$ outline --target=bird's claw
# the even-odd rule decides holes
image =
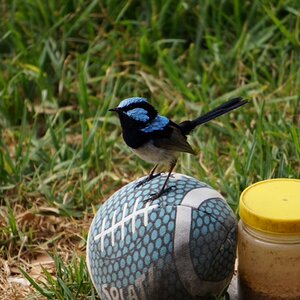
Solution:
[[[135,187],[134,187],[135,189],[138,188],[146,183],[159,176],[160,176],[161,173],[157,173],[157,174],[150,176],[150,175],[136,183]]]
[[[168,187],[170,188],[167,188],[158,192],[159,193],[152,193],[150,198],[147,199],[143,201],[145,204],[149,202],[151,203],[155,200],[159,198],[170,191],[171,189],[172,191],[172,187]]]

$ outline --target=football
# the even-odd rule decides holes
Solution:
[[[128,184],[113,194],[100,208],[94,218],[89,231],[87,245],[87,264],[92,281],[102,300],[124,299],[197,299],[201,297],[218,296],[224,291],[230,282],[233,274],[236,251],[237,237],[237,222],[234,214],[222,195],[207,184],[185,175],[173,173],[168,184],[171,189],[158,199],[152,202],[146,201],[161,188],[167,174],[163,174],[137,188],[136,186],[140,179]]]

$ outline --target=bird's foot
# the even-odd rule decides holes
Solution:
[[[157,174],[150,176],[152,175],[147,176],[146,178],[141,180],[135,185],[135,189],[141,186],[155,178],[159,176],[160,176],[161,173],[157,173]]]
[[[161,190],[157,193],[151,194],[151,197],[143,201],[145,204],[149,202],[151,203],[155,200],[159,198],[165,194],[166,194],[172,190],[172,187],[171,187]]]

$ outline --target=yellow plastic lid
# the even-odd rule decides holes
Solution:
[[[291,179],[281,178],[279,179],[271,179],[258,182],[245,189],[241,195],[239,208],[242,221],[246,224],[258,230],[273,233],[300,234],[300,179]]]

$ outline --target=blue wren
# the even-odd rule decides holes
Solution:
[[[160,191],[152,196],[149,201],[155,200],[168,190],[166,188],[170,175],[176,164],[178,152],[187,152],[195,155],[195,153],[187,141],[187,135],[196,127],[231,111],[249,102],[241,98],[235,98],[228,101],[209,112],[193,120],[188,120],[178,124],[175,123],[164,116],[160,116],[155,109],[145,98],[134,97],[122,100],[117,107],[109,110],[117,113],[121,124],[123,138],[125,142],[138,156],[144,160],[155,164],[148,177],[139,182],[137,186],[141,185],[160,175],[160,173],[153,175],[159,163],[163,163],[169,165],[169,172],[165,181]]]

